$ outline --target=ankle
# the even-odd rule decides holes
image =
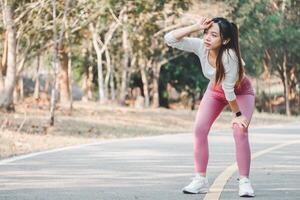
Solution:
[[[240,179],[246,178],[249,179],[249,176],[239,176],[239,180]]]
[[[196,176],[200,176],[205,178],[206,177],[206,173],[196,172]]]

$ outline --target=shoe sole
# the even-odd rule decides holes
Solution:
[[[250,194],[246,193],[247,194],[242,194],[238,196],[243,197],[249,197],[247,198],[255,197],[255,195],[254,194]]]
[[[204,194],[208,193],[208,190],[204,190],[196,192],[192,192],[185,190],[181,191],[185,194]]]

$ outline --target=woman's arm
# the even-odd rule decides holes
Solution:
[[[239,106],[238,105],[236,99],[235,99],[231,101],[228,101],[230,107],[232,112],[235,114],[235,113],[240,112]]]
[[[231,49],[228,53],[222,56],[224,56],[222,62],[223,60],[225,71],[225,78],[222,83],[222,87],[224,91],[226,99],[228,102],[232,112],[233,112],[233,116],[232,125],[235,123],[242,127],[242,126],[246,128],[248,127],[249,123],[247,119],[243,113],[241,111],[236,100],[236,96],[234,90],[238,74],[238,67],[237,58],[235,54]]]
[[[176,29],[165,34],[164,38],[165,42],[167,45],[177,49],[189,52],[192,52],[196,54],[199,53],[199,48],[203,42],[201,38],[185,37],[188,35],[195,32],[203,30],[211,25],[213,23],[207,18],[201,18],[198,23],[185,27]]]
[[[201,30],[197,24],[194,24],[189,26],[176,29],[170,32],[174,36],[176,40],[180,40],[186,36],[187,36],[193,33],[197,32]]]
[[[176,29],[172,31],[173,36],[178,40],[180,40],[184,37],[192,33],[200,31],[205,29],[209,27],[213,22],[208,18],[202,18],[204,17],[200,18],[199,22],[196,23],[192,25],[185,27]]]

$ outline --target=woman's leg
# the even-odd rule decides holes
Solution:
[[[233,127],[233,133],[235,141],[236,151],[236,159],[239,170],[240,177],[241,176],[243,176],[248,177],[249,175],[251,158],[251,154],[249,142],[248,137],[248,128],[240,128],[236,123]],[[239,106],[240,110],[244,116],[248,119],[249,123],[250,123],[254,109],[255,103],[255,96],[253,95],[237,95],[236,99]]]
[[[194,146],[194,156],[195,172],[205,176],[206,171],[207,167],[209,154],[208,149],[208,142],[207,137],[212,124],[221,112],[227,103],[223,100],[219,99],[208,89],[207,90],[201,101],[197,114],[195,124],[195,128],[194,133],[195,131]]]

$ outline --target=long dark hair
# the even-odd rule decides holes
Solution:
[[[239,86],[242,80],[243,76],[245,70],[242,64],[242,62],[239,44],[239,33],[237,25],[233,23],[231,23],[226,19],[221,17],[217,17],[212,19],[213,22],[218,24],[220,31],[221,41],[222,43],[219,52],[216,59],[216,71],[215,84],[220,84],[225,77],[225,71],[224,66],[222,61],[223,53],[230,50],[231,49],[236,53],[238,64],[238,74],[239,76],[236,85]],[[225,44],[222,44],[225,40],[229,40],[229,42]]]

